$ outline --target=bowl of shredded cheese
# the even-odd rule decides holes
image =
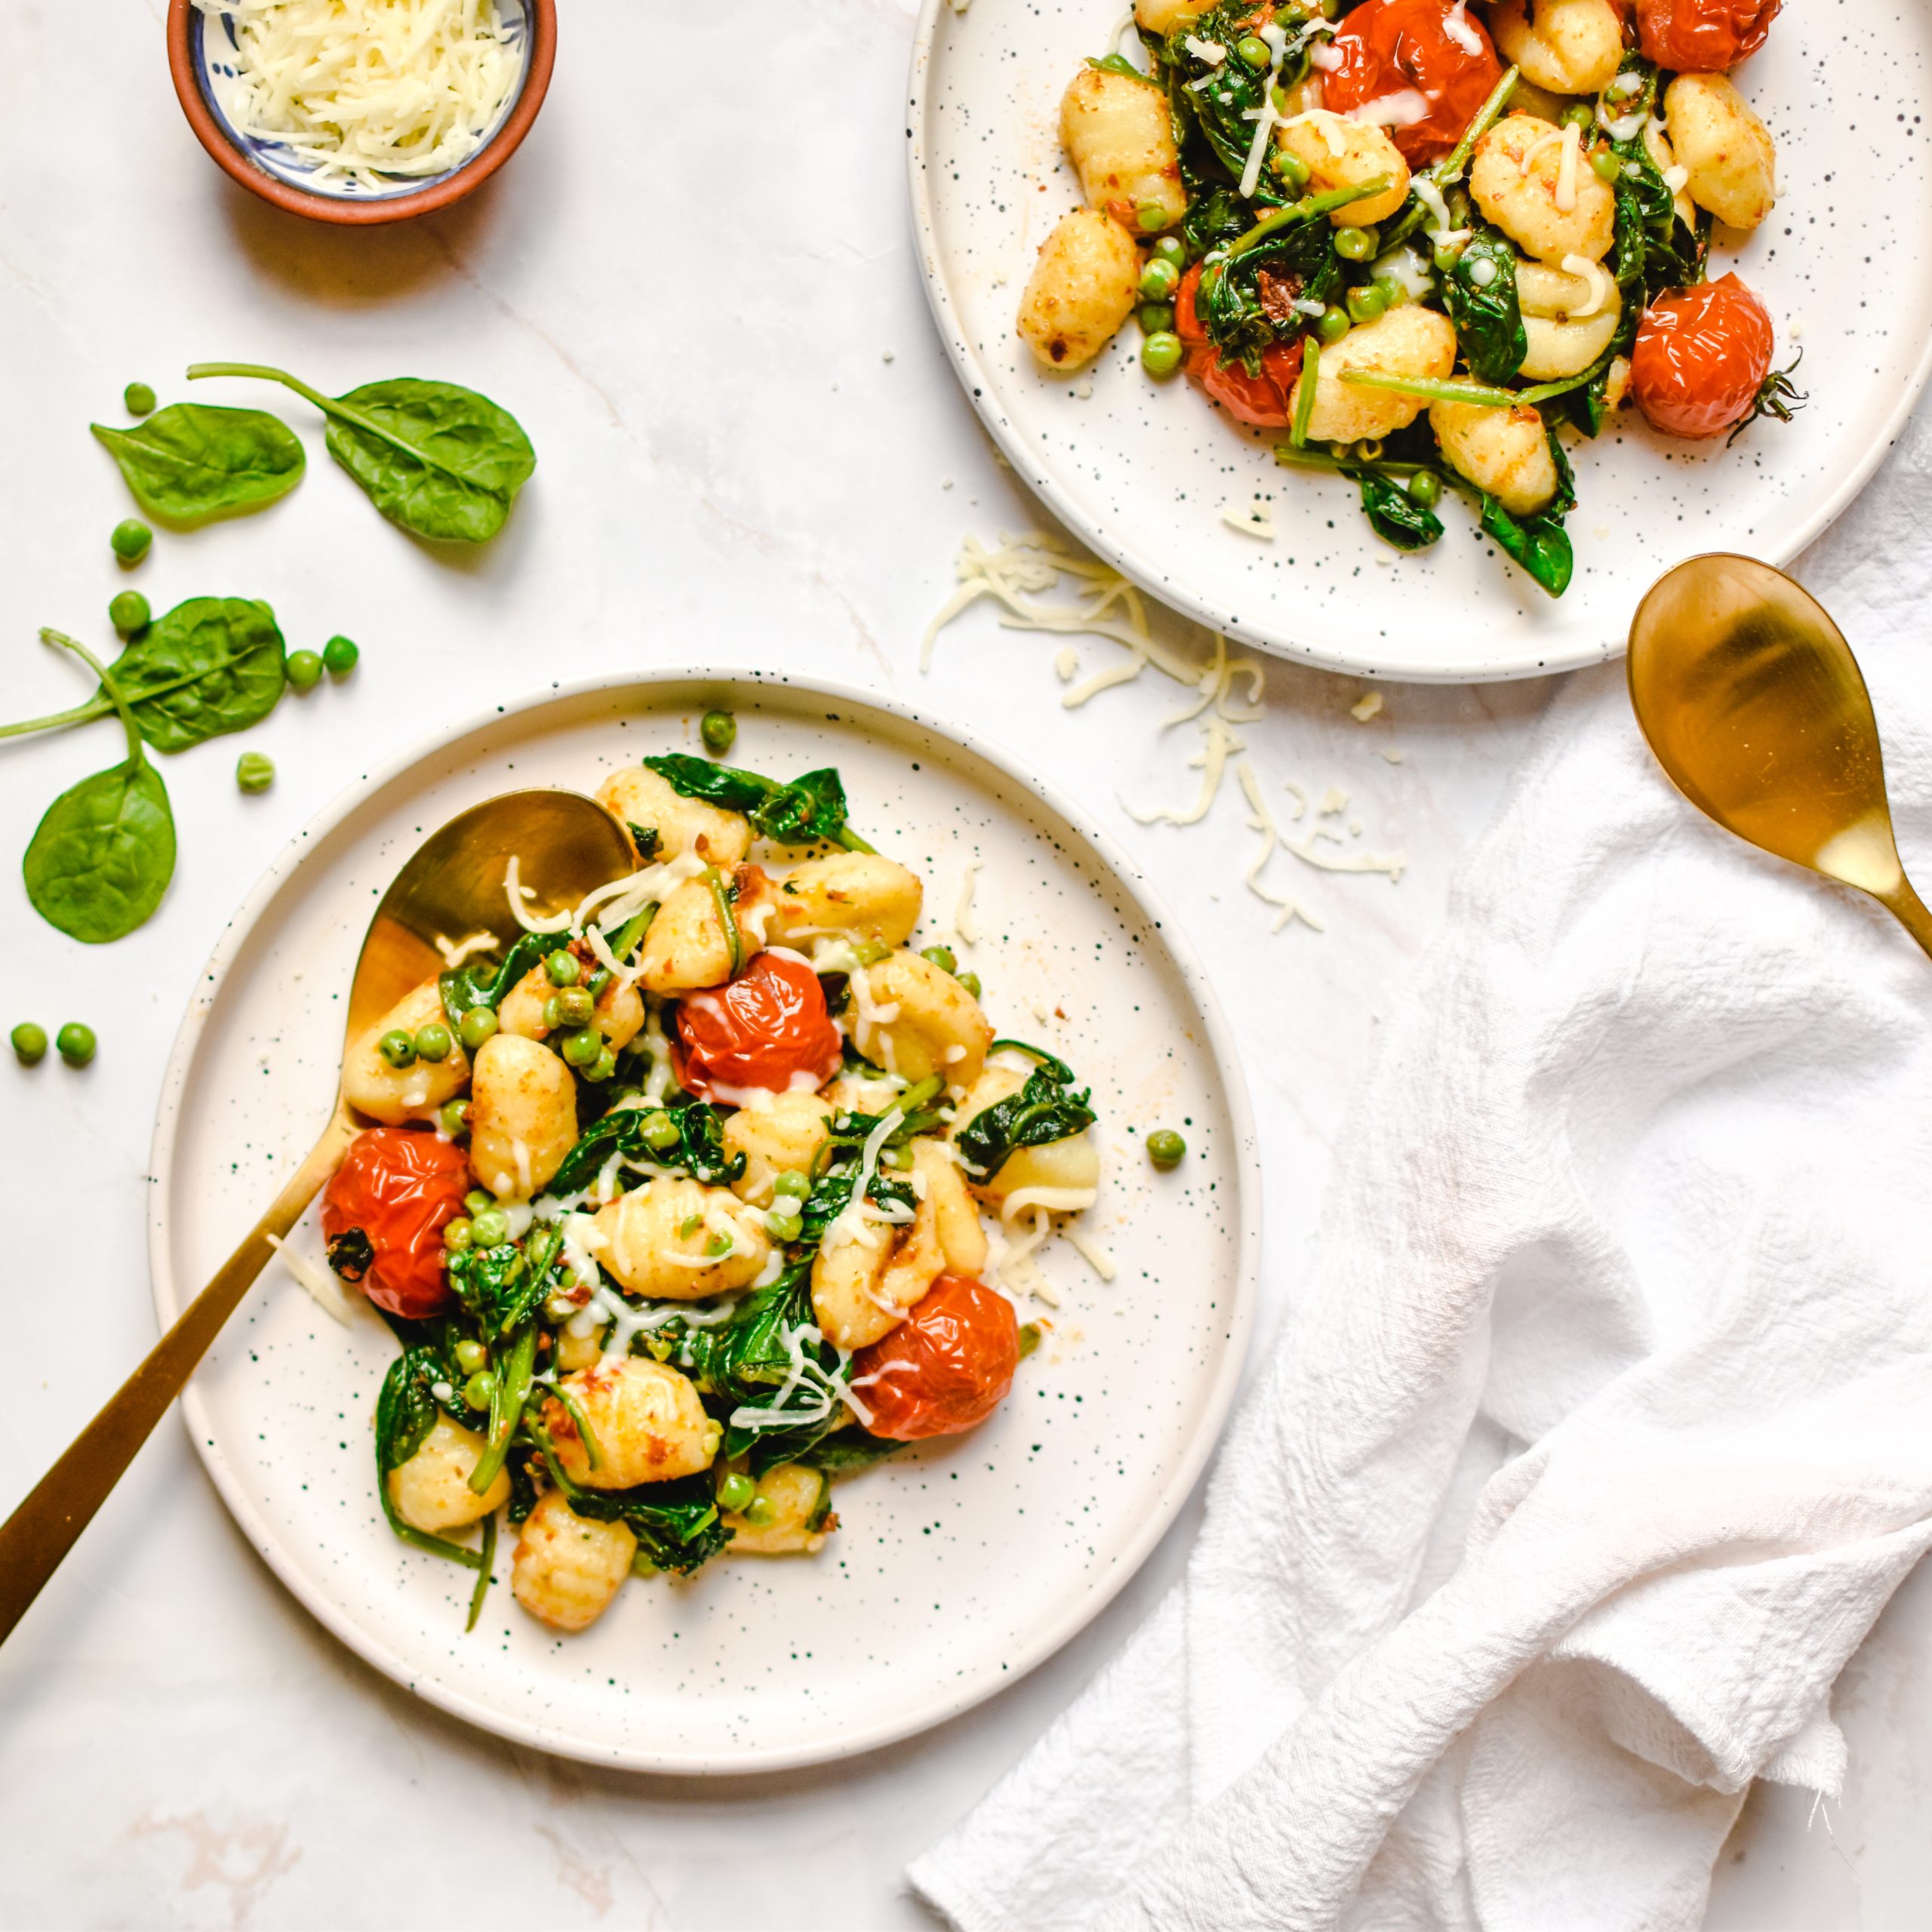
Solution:
[[[174,85],[192,128],[212,158],[238,183],[276,205],[314,219],[352,226],[395,221],[451,205],[486,180],[517,148],[542,104],[555,57],[555,0],[171,0],[168,41]]]

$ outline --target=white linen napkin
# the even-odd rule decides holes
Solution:
[[[1651,761],[1612,666],[1574,678],[1454,895],[1447,928],[1383,1035],[1353,1112],[1313,1278],[1295,1290],[1281,1340],[1224,1446],[1187,1576],[1144,1629],[968,1819],[912,1868],[912,1883],[964,1932],[1094,1927],[1226,1932],[1263,1927],[1692,1928],[1701,1920],[1713,1860],[1755,1776],[1837,1792],[1845,1749],[1828,1711],[1832,1682],[1932,1533],[1932,965],[1881,911],[1730,839],[1678,798]],[[1922,411],[1871,491],[1800,568],[1858,650],[1878,706],[1905,857],[1932,878],[1932,411]]]

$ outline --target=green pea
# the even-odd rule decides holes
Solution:
[[[1336,231],[1332,241],[1336,253],[1345,260],[1361,263],[1371,260],[1378,251],[1379,237],[1375,229],[1346,226]]]
[[[472,1189],[465,1195],[463,1204],[466,1211],[473,1217],[492,1206],[494,1201],[494,1195],[482,1189]]]
[[[1256,35],[1247,35],[1238,41],[1235,49],[1237,57],[1249,66],[1257,70],[1269,67],[1272,60],[1271,51],[1265,41]]]
[[[408,1032],[399,1028],[386,1032],[378,1041],[378,1051],[386,1063],[396,1070],[404,1070],[415,1063],[416,1054],[413,1036]]]
[[[1409,292],[1406,285],[1398,277],[1392,274],[1377,276],[1371,285],[1383,294],[1386,309],[1392,309],[1401,306],[1410,300]]]
[[[441,1233],[445,1250],[453,1253],[460,1253],[471,1247],[474,1240],[473,1223],[467,1217],[458,1216],[445,1224]]]
[[[131,565],[139,563],[147,554],[152,545],[153,533],[149,526],[137,518],[126,518],[116,525],[110,535],[110,546],[115,555],[123,564]]]
[[[768,1232],[775,1238],[783,1242],[794,1241],[799,1238],[802,1229],[802,1217],[788,1206],[783,1210],[775,1204],[765,1217]]]
[[[124,389],[124,405],[128,414],[138,417],[145,416],[152,412],[156,405],[156,395],[152,386],[144,383],[137,381],[128,383]]]
[[[605,991],[611,983],[612,975],[608,969],[600,968],[593,972],[586,983],[594,1001],[601,998]]]
[[[45,1028],[34,1023],[23,1023],[14,1027],[9,1037],[14,1051],[21,1064],[34,1066],[45,1057],[49,1043]]]
[[[236,783],[244,792],[254,794],[266,790],[272,783],[276,772],[273,761],[263,752],[252,751],[242,753],[238,758],[235,770]]]
[[[482,1343],[472,1339],[466,1338],[457,1343],[454,1352],[458,1365],[466,1376],[488,1366],[490,1360],[489,1351]]]
[[[1461,259],[1463,251],[1461,245],[1451,244],[1438,244],[1432,251],[1432,264],[1438,274],[1447,274],[1454,270]]]
[[[485,1369],[472,1374],[464,1385],[463,1393],[465,1404],[473,1411],[487,1411],[490,1407],[497,1390],[497,1380],[492,1371]]]
[[[1592,128],[1595,121],[1594,109],[1585,102],[1576,101],[1565,109],[1561,117],[1561,125],[1575,126],[1581,129]]]
[[[1306,186],[1310,176],[1306,164],[1287,149],[1277,151],[1273,164],[1278,180],[1289,192],[1299,194]]]
[[[109,614],[115,629],[123,635],[129,635],[144,628],[151,621],[151,608],[146,598],[137,591],[128,590],[118,593],[109,601]]]
[[[800,1201],[809,1195],[812,1186],[809,1177],[801,1171],[783,1171],[775,1177],[773,1183],[774,1197]]]
[[[322,657],[314,651],[302,650],[288,654],[285,668],[289,685],[299,692],[311,689],[320,681],[324,667]]]
[[[560,949],[547,954],[544,962],[546,974],[552,985],[559,988],[570,987],[577,985],[583,974],[580,963],[572,952],[566,949]]]
[[[1150,1161],[1158,1169],[1171,1169],[1177,1165],[1186,1155],[1186,1143],[1180,1134],[1171,1130],[1162,1129],[1148,1135],[1145,1146]]]
[[[1359,463],[1368,464],[1379,461],[1384,453],[1384,445],[1380,438],[1367,438],[1357,440],[1351,447],[1349,453],[1352,459]]]
[[[486,1247],[499,1245],[508,1238],[509,1232],[509,1217],[494,1201],[472,1215],[472,1238],[476,1245]]]
[[[1169,261],[1178,269],[1185,269],[1187,253],[1186,245],[1180,237],[1170,234],[1165,234],[1158,237],[1152,245],[1152,258]]]
[[[1598,178],[1607,183],[1614,183],[1623,169],[1620,158],[1608,147],[1598,149],[1591,157],[1591,167]]]
[[[555,1030],[562,1023],[562,1012],[559,995],[553,994],[546,998],[541,1011],[541,1021],[546,1030]]]
[[[700,724],[700,737],[706,750],[720,757],[730,752],[734,744],[737,728],[735,718],[729,712],[714,709],[704,715]]]
[[[661,1109],[653,1111],[645,1118],[639,1130],[648,1146],[660,1152],[677,1146],[682,1137],[678,1124],[669,1112]]]
[[[768,1526],[776,1518],[776,1506],[769,1497],[758,1494],[742,1509],[743,1519],[748,1526],[760,1528]]]
[[[1320,342],[1324,345],[1331,345],[1346,335],[1351,326],[1349,315],[1344,307],[1330,304],[1316,321],[1315,331]]]
[[[956,975],[958,984],[974,998],[977,999],[981,994],[982,985],[979,975],[969,971]]]
[[[614,1077],[617,1065],[617,1056],[607,1043],[591,1065],[583,1069],[583,1077],[589,1081],[601,1084]]]
[[[1175,312],[1173,304],[1164,303],[1143,303],[1137,312],[1137,322],[1144,336],[1171,332],[1174,330]]]
[[[588,1026],[594,1017],[595,1000],[586,987],[569,986],[552,996],[552,1001],[546,1001],[546,1010],[553,1001],[558,1011],[558,1020],[551,1024],[559,1024],[566,1028],[580,1028]]]
[[[1148,261],[1140,277],[1139,290],[1142,297],[1150,302],[1164,302],[1172,296],[1180,279],[1180,271],[1172,262],[1155,256]]]
[[[740,1472],[732,1472],[724,1477],[718,1484],[716,1493],[718,1504],[721,1509],[734,1513],[743,1509],[756,1496],[756,1485],[748,1475]]]
[[[1380,318],[1385,312],[1387,304],[1380,290],[1373,285],[1350,289],[1346,297],[1348,312],[1352,321],[1358,324],[1366,324]]]
[[[1440,500],[1442,486],[1439,478],[1433,471],[1420,469],[1409,478],[1406,491],[1411,501],[1424,508],[1432,508]]]
[[[955,974],[958,969],[957,957],[951,949],[943,945],[935,945],[923,949],[921,957],[949,974]]]
[[[55,1045],[61,1057],[69,1066],[77,1068],[88,1065],[95,1056],[97,1041],[94,1030],[82,1023],[68,1023],[61,1026],[56,1036]]]
[[[1149,202],[1140,204],[1136,211],[1137,224],[1142,232],[1151,233],[1163,229],[1169,224],[1167,210],[1160,204]]]
[[[460,1041],[466,1051],[473,1054],[497,1032],[500,1024],[496,1011],[485,1005],[471,1008],[463,1014],[458,1028]]]
[[[595,1063],[603,1050],[602,1036],[594,1026],[583,1026],[565,1033],[560,1051],[567,1064],[577,1068],[587,1068]]]
[[[1183,356],[1183,346],[1178,336],[1169,331],[1158,331],[1145,337],[1142,346],[1141,359],[1147,374],[1158,379],[1169,377],[1179,368]]]
[[[338,678],[347,675],[355,667],[359,659],[359,648],[353,641],[344,635],[338,635],[331,638],[323,648],[321,657],[325,667],[331,674]]]
[[[470,1103],[463,1099],[452,1099],[438,1109],[437,1118],[438,1130],[445,1137],[452,1141],[468,1131],[470,1116]]]
[[[448,1027],[439,1021],[428,1022],[414,1032],[413,1044],[416,1054],[421,1060],[429,1063],[439,1063],[448,1058],[455,1043]]]

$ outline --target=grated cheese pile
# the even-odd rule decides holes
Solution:
[[[518,85],[522,59],[491,0],[195,0],[212,23],[229,22],[235,44],[232,75],[219,59],[227,36],[217,28],[210,43],[216,87],[224,113],[248,137],[282,144],[310,163],[317,184],[379,192],[403,180],[437,176],[460,165],[475,153]]]

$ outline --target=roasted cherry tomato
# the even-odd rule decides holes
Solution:
[[[1426,112],[1412,122],[1389,127],[1396,148],[1412,167],[1435,159],[1451,150],[1501,77],[1501,67],[1487,31],[1475,17],[1451,0],[1365,0],[1344,17],[1329,45],[1339,63],[1321,75],[1322,106],[1346,115],[1367,103],[1414,91],[1426,103]]]
[[[420,1318],[438,1312],[452,1299],[442,1266],[441,1229],[462,1213],[464,1195],[472,1183],[464,1149],[429,1132],[380,1127],[358,1134],[324,1194],[321,1220],[331,1265],[345,1281],[361,1283],[371,1301],[401,1318]]]
[[[681,1084],[703,1099],[733,1103],[734,1092],[751,1088],[780,1093],[804,1083],[795,1078],[801,1074],[815,1088],[835,1072],[841,1062],[841,1041],[829,1017],[822,988],[816,975],[804,963],[767,952],[758,954],[737,977],[719,989],[685,995],[675,1010],[673,1067]]]
[[[1640,50],[1645,58],[1664,68],[1684,72],[1711,73],[1727,71],[1763,45],[1782,0],[1635,0]]]
[[[1645,310],[1631,353],[1632,395],[1648,422],[1666,433],[1688,438],[1715,437],[1752,413],[1769,371],[1774,348],[1774,325],[1761,301],[1734,272],[1720,280],[1667,293]]]
[[[1198,263],[1187,271],[1175,293],[1175,329],[1183,345],[1185,373],[1238,420],[1256,427],[1287,427],[1291,421],[1291,395],[1304,358],[1303,341],[1271,343],[1261,354],[1261,374],[1251,377],[1239,360],[1223,363],[1197,314],[1196,291],[1202,271]],[[1278,278],[1274,297],[1284,302],[1293,298]],[[1264,285],[1262,293],[1265,307],[1271,292]]]
[[[1019,1359],[1018,1324],[1007,1299],[970,1277],[941,1275],[900,1324],[881,1340],[857,1352],[853,1361],[853,1382],[872,1413],[866,1428],[878,1437],[903,1441],[961,1432],[980,1423],[1008,1393]]]

